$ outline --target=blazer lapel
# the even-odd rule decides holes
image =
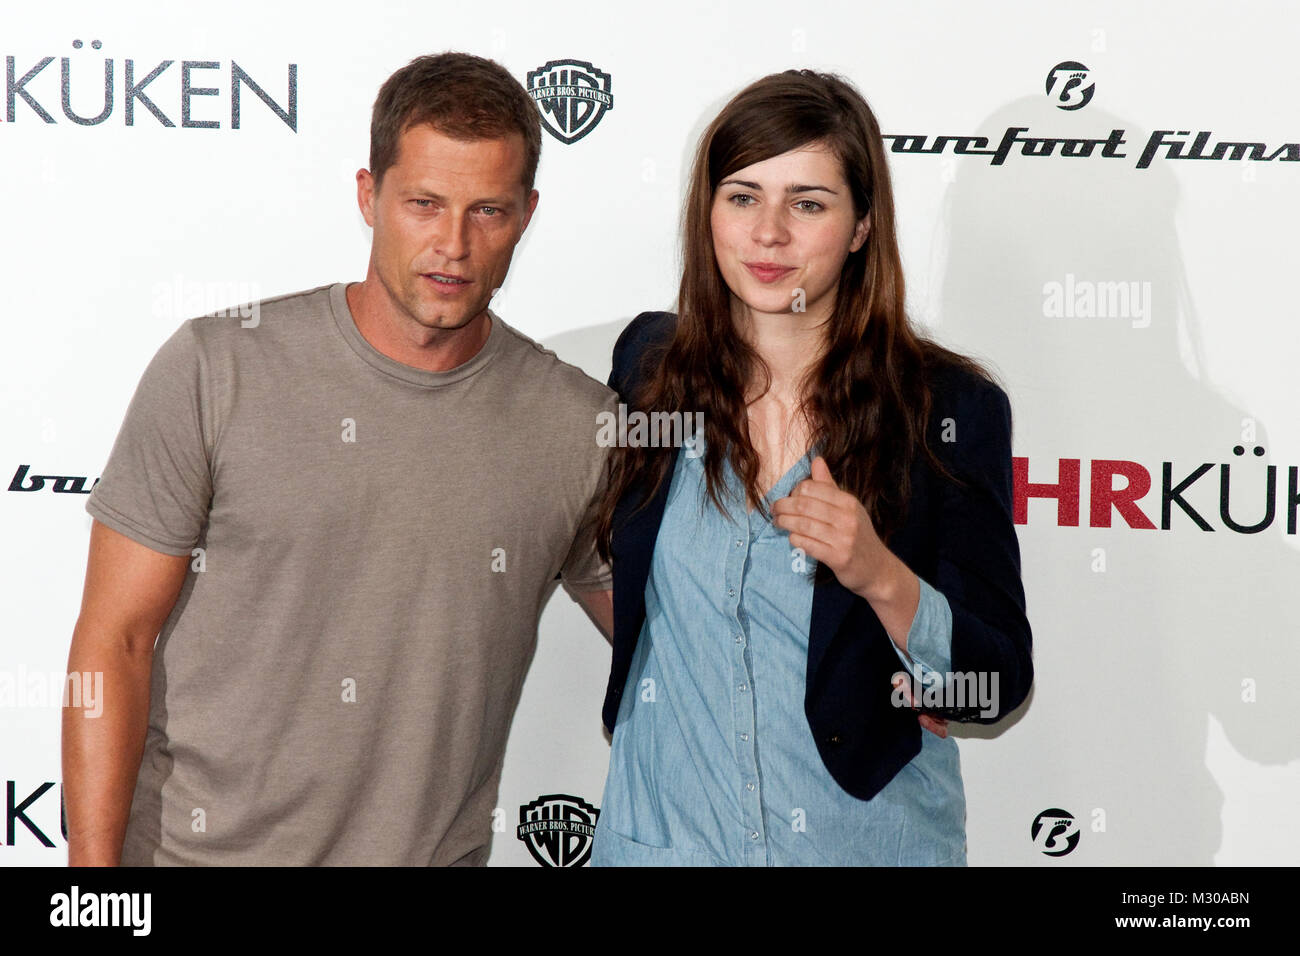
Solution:
[[[640,496],[625,496],[615,508],[612,547],[614,573],[618,583],[615,589],[616,605],[616,620],[623,621],[628,633],[638,634],[645,612],[644,595],[658,531],[661,524],[672,479],[671,467],[647,507],[633,512],[636,505],[640,503]]]
[[[811,686],[826,651],[854,600],[855,595],[833,578],[825,582],[817,581],[815,585],[809,635],[808,681]]]

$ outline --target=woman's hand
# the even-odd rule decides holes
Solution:
[[[787,531],[791,545],[830,568],[844,587],[871,602],[878,591],[878,584],[896,559],[881,540],[865,508],[856,496],[838,488],[823,457],[817,456],[812,462],[811,477],[797,484],[790,495],[775,502],[772,509],[775,526]]]
[[[921,726],[941,738],[946,738],[948,734],[948,719],[939,718],[926,714],[918,714],[918,720]],[[902,690],[909,706],[916,708],[917,704],[905,677],[895,679],[893,686],[897,689]]]
[[[871,603],[884,623],[897,617],[883,606],[890,601],[881,594],[902,575],[915,577],[884,544],[864,506],[855,495],[838,488],[823,457],[817,456],[812,462],[811,477],[797,484],[790,495],[775,502],[772,511],[775,526],[788,532],[790,545],[829,567],[843,586]],[[948,735],[947,720],[920,714],[918,719],[922,727],[942,738]],[[902,626],[900,616],[893,630],[901,631],[901,638],[896,638],[889,627],[891,636],[906,653],[906,635],[916,608],[916,600],[911,600],[905,615],[908,626]]]

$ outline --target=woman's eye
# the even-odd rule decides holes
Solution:
[[[818,212],[823,208],[820,203],[810,200],[803,200],[796,204],[803,212]]]
[[[751,204],[748,202],[744,202],[741,200],[751,200],[753,197],[746,194],[735,194],[730,197],[730,201],[734,204],[739,206],[746,207]]]

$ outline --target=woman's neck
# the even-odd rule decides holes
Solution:
[[[784,404],[797,404],[800,383],[807,372],[822,356],[825,340],[825,317],[811,317],[806,313],[795,312],[779,314],[757,312],[733,300],[734,323],[738,333],[758,354],[770,371],[772,379],[766,394]],[[746,397],[750,402],[758,398],[762,381],[753,381],[748,385],[754,391]]]

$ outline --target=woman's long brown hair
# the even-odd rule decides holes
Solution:
[[[904,310],[904,282],[896,235],[894,203],[883,142],[875,116],[858,91],[838,75],[791,70],[757,80],[732,99],[705,131],[696,153],[684,213],[683,265],[675,332],[662,348],[646,350],[639,387],[624,398],[630,410],[703,414],[705,445],[703,461],[709,498],[722,511],[723,467],[726,458],[743,482],[748,503],[760,508],[766,491],[758,486],[760,460],[750,440],[745,395],[758,376],[770,383],[770,370],[733,326],[731,294],[717,266],[711,232],[711,210],[718,183],[742,168],[819,141],[840,159],[858,220],[871,211],[867,242],[845,260],[828,324],[824,353],[803,381],[802,407],[811,435],[839,486],[860,498],[884,542],[903,522],[911,491],[909,473],[914,457],[923,453],[938,473],[954,480],[929,446],[925,433],[931,409],[930,371],[940,365],[956,366],[990,381],[993,377],[976,361],[942,347],[914,330]],[[596,516],[596,545],[603,559],[609,560],[615,508],[624,495],[639,493],[643,507],[671,473],[678,448],[617,446],[610,455],[607,487]]]

